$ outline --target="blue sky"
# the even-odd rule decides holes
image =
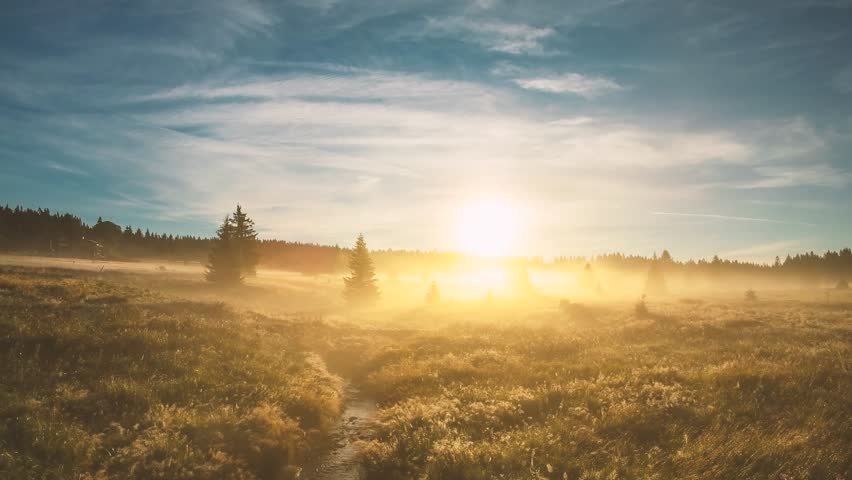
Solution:
[[[0,15],[0,202],[45,207],[173,233],[212,234],[218,221],[239,201],[256,218],[262,236],[347,245],[362,231],[373,248],[455,249],[458,212],[474,198],[498,198],[519,212],[512,253],[587,255],[611,251],[646,254],[668,247],[677,258],[713,256],[764,261],[791,251],[835,249],[852,243],[852,0],[750,1],[621,0],[617,1],[383,1],[305,0],[296,2],[210,1],[31,1],[6,1]]]

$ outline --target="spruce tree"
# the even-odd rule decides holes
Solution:
[[[225,284],[236,284],[242,281],[241,269],[234,235],[235,231],[233,220],[230,216],[226,216],[223,223],[217,231],[217,236],[212,240],[207,269],[205,276],[206,280],[214,283]]]
[[[581,287],[586,291],[589,292],[593,291],[597,282],[591,265],[587,262],[583,270],[580,282]]]
[[[426,295],[425,300],[427,304],[431,305],[435,305],[440,303],[440,292],[437,284],[434,280],[430,285],[430,287]]]
[[[349,304],[353,305],[367,305],[375,303],[378,299],[380,294],[377,284],[374,266],[365,241],[362,234],[358,236],[355,246],[350,255],[349,262],[350,276],[344,278],[344,297]]]
[[[667,293],[666,283],[662,265],[659,260],[653,260],[648,271],[645,286],[645,293],[651,295],[663,295]]]
[[[256,275],[256,267],[258,262],[257,245],[257,234],[254,228],[254,221],[247,216],[242,210],[241,206],[238,204],[232,218],[234,230],[233,235],[239,263],[241,274],[252,276]]]

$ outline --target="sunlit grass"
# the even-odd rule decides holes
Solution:
[[[235,289],[221,289],[182,273],[109,273],[3,268],[0,275],[0,434],[0,472],[15,478],[91,478],[100,473],[117,478],[286,478],[306,463],[341,410],[341,383],[326,368],[338,373],[381,407],[369,429],[360,433],[359,457],[372,479],[564,478],[829,479],[849,477],[852,425],[847,406],[852,390],[849,360],[852,302],[849,292],[835,292],[828,304],[820,291],[758,291],[754,299],[732,294],[647,297],[639,310],[635,293],[593,292],[565,297],[546,296],[546,289],[558,291],[563,278],[532,273],[533,290],[521,295],[518,274],[483,263],[451,277],[402,275],[386,290],[391,306],[348,312],[338,301],[340,287],[326,277],[263,276]],[[441,285],[441,302],[427,305],[423,286],[432,280]],[[251,313],[255,310],[292,313],[282,320]],[[482,285],[461,291],[465,282]]]
[[[362,457],[374,479],[435,478],[698,478],[705,479],[844,478],[849,472],[848,436],[852,430],[846,399],[852,394],[848,336],[852,328],[849,303],[832,305],[786,301],[759,306],[737,300],[694,307],[695,302],[647,303],[647,311],[637,317],[630,304],[606,308],[579,304],[511,322],[465,322],[463,314],[456,324],[395,339],[379,335],[364,337],[371,355],[361,364],[364,386],[382,404],[371,439],[362,444]],[[412,319],[419,326],[429,322],[419,317]],[[489,315],[484,308],[467,314]]]
[[[298,329],[254,315],[238,314],[222,304],[188,302],[77,274],[6,269],[0,272],[0,359],[0,478],[280,478],[289,465],[301,463],[309,453],[309,431],[323,429],[334,420],[340,409],[340,386],[337,380],[298,346]]]

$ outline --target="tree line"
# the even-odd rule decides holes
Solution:
[[[812,251],[787,256],[783,259],[777,255],[772,263],[759,263],[725,259],[715,256],[708,260],[703,259],[695,260],[691,259],[680,261],[675,260],[666,249],[658,257],[655,253],[652,257],[626,255],[618,253],[600,255],[588,259],[584,257],[557,257],[550,265],[553,269],[565,268],[578,270],[587,265],[592,265],[596,268],[606,268],[626,272],[646,272],[653,268],[658,268],[671,273],[681,273],[685,275],[705,275],[711,278],[715,276],[749,274],[761,274],[778,276],[821,277],[832,279],[843,279],[852,276],[852,249],[847,247],[835,251],[829,250],[821,255]]]
[[[78,217],[67,213],[53,213],[49,209],[0,207],[0,251],[79,257],[97,257],[121,259],[150,258],[204,262],[215,239],[189,235],[169,235],[127,226],[122,227],[108,220],[99,219],[94,225],[88,225]],[[646,272],[655,264],[661,264],[666,271],[688,274],[716,276],[739,274],[759,274],[840,279],[852,277],[852,249],[845,248],[823,253],[808,252],[779,258],[768,264],[722,259],[716,256],[709,260],[675,260],[667,250],[651,257],[614,253],[590,257],[557,257],[548,262],[540,257],[509,260],[513,265],[528,268],[582,271],[585,265],[622,271]],[[258,265],[312,274],[342,273],[349,267],[351,248],[269,239],[256,239],[254,245]],[[450,270],[463,264],[467,258],[459,253],[398,250],[377,250],[370,253],[377,269],[390,272],[425,272]]]
[[[67,213],[53,213],[48,209],[11,208],[7,205],[0,208],[0,250],[5,251],[73,257],[140,258],[152,257],[182,260],[202,260],[209,248],[210,239],[188,235],[172,235],[154,233],[127,225],[123,229],[115,223],[101,218],[93,225],[86,224],[80,217]]]
[[[129,225],[123,227],[111,221],[100,218],[94,225],[86,224],[80,217],[67,213],[56,213],[43,208],[32,209],[19,206],[13,208],[8,206],[0,207],[0,251],[83,258],[130,259],[159,259],[177,261],[202,262],[206,260],[213,239],[199,236],[157,233]],[[274,239],[258,239],[256,246],[259,266],[295,271],[307,274],[343,273],[348,268],[349,248]],[[376,263],[383,270],[423,270],[448,268],[455,264],[461,256],[455,253],[396,250],[378,250],[373,252]]]

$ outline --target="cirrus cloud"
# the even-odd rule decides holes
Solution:
[[[547,76],[514,79],[515,83],[522,88],[529,90],[533,90],[551,93],[563,94],[567,93],[576,95],[587,98],[593,98],[608,93],[624,90],[625,87],[610,79],[599,77],[588,76],[576,73],[566,73],[568,74],[546,77]]]

